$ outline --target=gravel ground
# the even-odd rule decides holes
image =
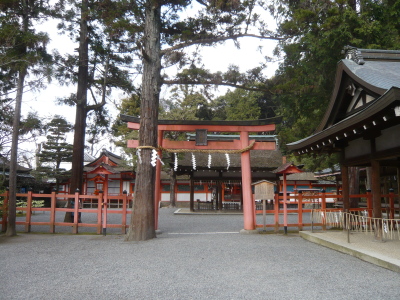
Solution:
[[[174,209],[162,208],[159,222],[162,233],[155,239],[143,242],[124,242],[124,236],[116,234],[100,235],[40,234],[20,234],[12,239],[0,235],[0,299],[400,299],[399,274],[306,241],[295,234],[264,234],[254,235],[238,234],[238,228],[243,228],[243,217],[239,215],[173,215]]]

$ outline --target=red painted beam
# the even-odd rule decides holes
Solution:
[[[238,150],[242,149],[241,140],[235,140],[231,142],[223,141],[209,141],[207,146],[196,146],[194,141],[173,141],[164,139],[162,143],[163,147],[167,149],[185,149],[208,150]],[[275,150],[276,146],[275,142],[256,142],[251,150]],[[138,140],[128,140],[128,148],[138,148],[139,144]],[[251,139],[250,144],[254,141]]]
[[[274,131],[276,127],[275,124],[261,125],[248,126],[232,125],[174,125],[158,124],[158,130],[167,131],[196,131],[196,129],[206,129],[210,132],[265,132]],[[140,124],[136,123],[128,122],[128,128],[136,130],[140,130]]]

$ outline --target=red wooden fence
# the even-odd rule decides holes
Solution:
[[[80,195],[79,193],[71,194],[57,194],[53,192],[50,194],[37,194],[30,191],[27,193],[17,193],[18,198],[26,199],[27,204],[26,207],[17,207],[17,212],[21,211],[25,213],[25,221],[16,221],[16,225],[25,225],[25,232],[31,232],[31,225],[40,225],[49,226],[49,233],[55,233],[55,226],[68,226],[72,227],[72,233],[78,233],[80,227],[95,227],[97,234],[104,233],[106,228],[121,228],[121,233],[126,233],[126,229],[129,225],[127,223],[127,215],[131,213],[130,207],[133,197],[126,194],[114,195],[108,195],[101,193],[98,195]],[[0,197],[4,198],[3,206],[0,208],[3,212],[0,224],[2,232],[6,231],[7,221],[7,209],[9,197],[9,192],[4,192]],[[56,212],[74,212],[74,218],[72,223],[66,222],[56,222]],[[97,223],[79,223],[79,213],[88,213],[97,214]],[[50,212],[49,220],[45,222],[36,222],[32,221],[32,214],[38,212]],[[50,198],[50,207],[32,207],[32,201],[37,199],[41,200],[44,198]],[[107,214],[121,214],[121,224],[107,224]],[[122,208],[110,210],[111,205],[116,202],[122,203]],[[75,204],[73,208],[67,208],[65,205],[70,198]],[[90,203],[92,208],[85,208],[85,203]],[[62,207],[57,207],[57,204]]]
[[[314,207],[316,208],[328,211],[335,211],[342,210],[341,207],[343,203],[342,199],[342,195],[332,194],[322,192],[315,195],[308,195],[306,196],[301,193],[288,196],[287,204],[289,207],[287,213],[298,215],[298,222],[286,225],[289,227],[298,227],[299,230],[306,226],[312,226],[311,223],[305,223],[303,219],[303,213],[310,213]],[[283,207],[284,203],[283,199],[283,195],[275,194],[275,198],[273,202],[274,209],[266,210],[266,214],[274,214],[274,224],[266,224],[265,227],[274,227],[276,232],[284,225],[279,223],[279,215],[284,213]],[[395,198],[399,196],[391,192],[388,194],[382,195],[382,212],[386,214],[388,219],[394,219],[395,211],[399,211],[399,204],[395,204]],[[372,192],[368,192],[364,194],[360,194],[350,195],[350,198],[359,198],[365,200],[360,203],[360,207],[350,209],[350,211],[367,211],[369,217],[372,217]],[[327,208],[326,198],[334,198],[334,208]],[[263,210],[256,209],[255,214],[263,214]],[[256,224],[256,227],[264,227],[264,224]],[[323,224],[313,224],[315,226],[326,226]],[[307,208],[307,203],[309,207]]]

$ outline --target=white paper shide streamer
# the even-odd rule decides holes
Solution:
[[[196,170],[196,159],[194,154],[192,152],[192,162],[193,170]]]
[[[211,168],[211,164],[212,160],[211,154],[208,154],[208,168],[210,169]]]
[[[159,156],[156,150],[154,149],[152,149],[152,151],[151,162],[150,162],[153,167],[155,167],[157,162],[158,159],[163,166],[164,164],[164,163]]]
[[[225,153],[227,164],[227,171],[229,169],[230,165],[230,158],[228,153]]]
[[[141,149],[137,149],[136,152],[137,157],[140,164],[142,163],[141,154]]]
[[[150,162],[153,167],[157,166],[156,165],[157,158],[158,154],[157,156],[157,151],[154,149],[152,149],[151,162]]]
[[[177,171],[178,165],[178,157],[177,153],[174,153],[174,171]]]

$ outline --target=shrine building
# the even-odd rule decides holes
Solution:
[[[345,47],[345,58],[338,62],[334,89],[326,112],[320,124],[312,135],[287,145],[297,156],[307,153],[317,155],[321,153],[340,153],[341,157],[340,166],[342,178],[342,185],[343,205],[344,209],[350,209],[349,192],[349,167],[371,167],[372,172],[371,185],[371,191],[373,199],[373,217],[382,218],[381,200],[382,186],[381,177],[385,174],[393,174],[397,181],[393,189],[397,194],[399,190],[400,160],[400,51],[388,50],[360,49],[352,47]]]

